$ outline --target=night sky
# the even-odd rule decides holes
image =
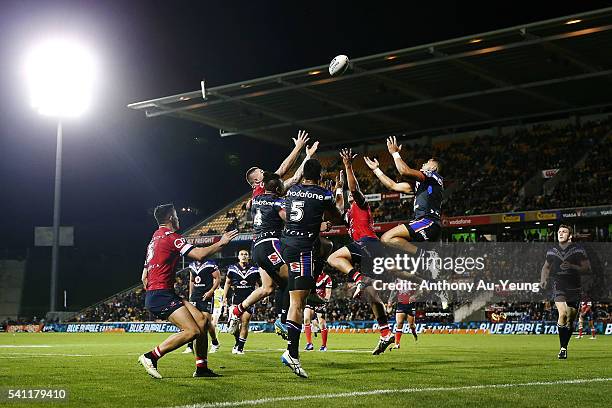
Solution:
[[[126,267],[104,269],[103,273],[114,282],[107,290],[114,290],[138,281],[144,249],[155,226],[148,209],[163,202],[195,206],[205,216],[248,190],[243,174],[254,163],[271,168],[277,166],[289,149],[257,142],[242,135],[221,139],[216,129],[170,118],[145,119],[144,114],[125,108],[128,103],[195,90],[204,76],[209,87],[327,63],[338,53],[356,57],[492,30],[612,5],[608,2],[545,2],[534,9],[534,2],[495,2],[456,5],[449,2],[403,2],[411,8],[399,8],[400,2],[192,1],[0,1],[0,213],[2,217],[1,251],[19,252],[33,246],[33,227],[52,224],[53,186],[55,151],[55,121],[38,115],[30,108],[21,69],[25,51],[39,40],[56,33],[78,38],[92,48],[100,64],[100,84],[91,110],[81,118],[64,123],[64,145],[62,225],[75,225],[75,243],[80,255],[77,268],[87,268],[82,259],[95,261],[105,254]],[[230,165],[227,155],[238,155],[238,164]]]

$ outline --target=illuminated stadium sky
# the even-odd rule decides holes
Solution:
[[[157,203],[172,201],[180,205],[194,205],[206,215],[247,190],[243,177],[244,170],[255,163],[272,166],[278,164],[287,149],[266,145],[238,136],[220,140],[217,131],[199,125],[167,118],[145,119],[143,114],[126,109],[128,103],[197,89],[203,75],[211,86],[224,84],[325,63],[340,52],[355,57],[556,17],[606,6],[607,2],[584,2],[543,4],[534,10],[533,2],[490,2],[486,7],[454,6],[448,2],[422,2],[410,9],[400,10],[396,4],[345,2],[345,8],[325,2],[235,2],[219,1],[177,2],[73,1],[0,1],[0,175],[2,227],[0,249],[32,247],[34,225],[51,225],[55,147],[55,122],[42,118],[29,108],[25,87],[19,75],[19,63],[26,49],[45,33],[67,32],[76,34],[93,48],[102,63],[103,90],[95,97],[95,109],[76,122],[65,124],[62,225],[75,225],[76,244],[83,253],[104,252],[121,247],[134,254],[128,260],[137,266],[154,225],[146,211]],[[124,280],[129,283],[138,280],[138,270]],[[227,158],[231,153],[239,158],[232,167]]]

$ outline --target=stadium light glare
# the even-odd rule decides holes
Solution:
[[[308,75],[317,75],[321,73],[321,71],[317,70],[313,70],[315,71],[310,71],[309,70]]]
[[[385,57],[385,60],[393,60],[397,58],[397,55],[389,55]]]
[[[564,24],[569,25],[579,23],[583,20],[579,19],[572,19],[570,20],[569,20]]]
[[[508,226],[503,227],[506,229],[510,229],[512,227]]]
[[[469,44],[473,44],[477,43],[482,42],[482,39],[480,38],[476,38],[471,40],[470,39]]]
[[[92,55],[86,48],[74,41],[65,39],[53,39],[44,42],[33,48],[26,57],[25,68],[29,88],[32,107],[42,115],[63,118],[80,116],[90,105],[92,95],[95,75],[95,64]]]

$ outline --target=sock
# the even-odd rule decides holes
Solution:
[[[579,332],[578,336],[581,337],[582,337],[583,329],[582,327],[579,327]]]
[[[283,312],[283,308],[284,288],[283,288],[278,287],[275,293],[274,305],[276,316],[280,319],[282,318]]]
[[[417,325],[412,325],[410,328],[413,336],[416,338],[417,337],[416,326]]]
[[[328,330],[326,326],[325,328],[321,330],[322,342],[322,346],[326,348],[328,335]]]
[[[245,343],[246,343],[246,339],[241,337],[239,337],[237,346],[238,350],[243,351]]]
[[[239,341],[240,337],[239,336],[235,336],[235,343],[234,347],[237,348],[239,345]]]
[[[596,333],[596,329],[594,327],[592,328],[591,329],[591,336],[594,337],[595,337]]]
[[[558,325],[558,334],[561,348],[565,348],[567,347],[567,343],[565,341],[567,334],[568,330],[567,326]]]
[[[396,327],[395,336],[395,344],[399,345],[400,343],[401,338],[402,334],[403,334],[402,329],[397,329]]]
[[[573,333],[573,326],[569,326],[565,329],[567,330],[566,333],[564,344],[565,344],[564,346],[566,349]]]
[[[244,313],[245,309],[242,304],[242,302],[236,306],[238,307],[236,308],[234,308],[233,311],[234,315],[238,317],[239,317]]]
[[[188,347],[192,349],[194,348],[193,340],[191,343],[190,341],[187,345],[187,347]]]
[[[162,353],[158,345],[157,347],[150,352],[146,353],[145,356],[150,359],[156,361],[161,358],[164,354],[165,353]]]
[[[388,323],[385,322],[385,324],[380,324],[379,322],[379,332],[380,330],[381,337],[385,337],[389,336],[391,332],[389,327]]]
[[[284,289],[283,293],[282,306],[282,310],[281,323],[286,324],[288,320],[287,321],[287,317],[290,301],[290,297],[289,290],[288,286]]]
[[[212,345],[217,346],[219,345],[218,339],[216,338],[212,339],[211,340]]]
[[[356,269],[351,269],[348,274],[355,283],[356,283],[360,282],[363,278],[360,272],[355,270]]]
[[[291,320],[286,321],[288,332],[288,345],[287,349],[291,357],[298,359],[299,357],[299,341],[301,333],[301,325]]]
[[[199,368],[207,369],[208,368],[207,363],[207,359],[201,359],[196,357],[196,367]]]
[[[310,324],[306,325],[305,323],[304,328],[305,335],[307,342],[308,343],[312,343],[312,325]]]

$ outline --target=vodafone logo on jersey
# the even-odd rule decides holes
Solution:
[[[186,243],[186,240],[183,238],[179,238],[174,240],[174,244],[177,249],[181,249]]]

